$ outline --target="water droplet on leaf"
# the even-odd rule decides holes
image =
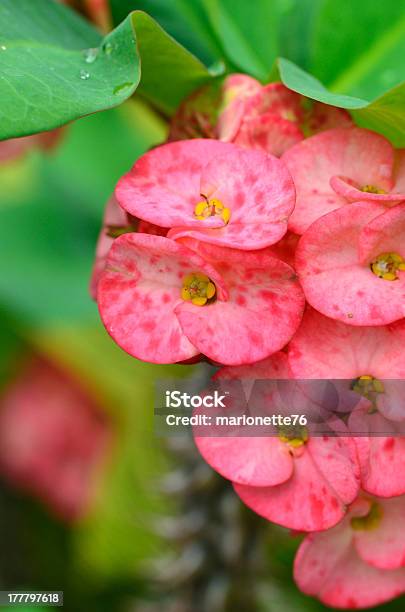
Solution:
[[[112,53],[113,49],[114,48],[112,43],[111,42],[107,42],[103,44],[103,51],[108,55],[110,55]]]
[[[99,52],[99,48],[90,48],[83,51],[84,59],[86,63],[91,64],[96,60]]]
[[[115,87],[113,91],[114,95],[116,95],[122,93],[127,89],[128,89],[132,88],[133,84],[134,83],[129,82],[125,82]]]
[[[6,45],[2,44],[1,46],[0,44],[0,50],[2,51],[6,51],[7,49]]]
[[[90,75],[90,73],[84,70],[81,70],[80,73],[80,77],[82,80],[86,80],[89,79]]]

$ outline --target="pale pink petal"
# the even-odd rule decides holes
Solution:
[[[241,74],[231,74],[225,80],[223,86],[223,101],[224,109],[219,116],[217,126],[218,133],[221,140],[229,142],[233,141],[238,131],[244,116],[246,109],[246,100],[257,92],[259,92],[262,88],[261,84],[255,79],[247,75]]]
[[[366,224],[385,210],[384,205],[373,203],[356,203],[332,212],[317,220],[306,232],[299,242],[296,253],[296,268],[308,302],[316,309],[325,315],[352,325],[382,325],[391,323],[405,316],[405,291],[402,280],[393,282],[378,278],[371,270],[369,264],[360,264],[358,257],[358,242],[361,231]]]
[[[405,378],[405,322],[401,321],[388,326],[374,327],[357,327],[349,326],[324,316],[315,310],[309,308],[306,312],[300,327],[290,343],[288,355],[289,363],[294,376],[299,379],[343,379],[352,380],[364,375],[369,375],[379,379],[396,378]]]
[[[320,133],[299,143],[287,151],[282,157],[292,174],[297,194],[296,206],[289,222],[289,230],[301,234],[319,217],[346,204],[347,200],[332,189],[330,181],[333,176],[344,176],[363,186],[370,184],[388,191],[392,186],[393,158],[393,150],[389,142],[379,135],[364,129],[354,127],[350,128],[338,128]]]
[[[264,253],[250,253],[217,247],[201,242],[198,250],[202,257],[213,265],[223,278],[229,292],[229,299],[225,302],[219,300],[203,308],[196,307],[192,304],[185,302],[178,305],[175,310],[182,329],[191,342],[204,354],[214,361],[226,365],[241,365],[257,362],[279,350],[288,342],[300,323],[304,306],[304,299],[293,270],[286,264]]]
[[[400,255],[405,259],[405,202],[387,210],[382,214],[372,220],[363,228],[359,237],[359,258],[361,262],[368,263],[380,254],[388,252],[395,252]],[[400,279],[393,284],[397,285],[405,283],[405,271],[397,271]]]
[[[344,198],[349,202],[363,201],[378,202],[384,203],[390,205],[397,203],[405,199],[405,194],[395,193],[394,192],[381,194],[365,192],[361,190],[361,186],[347,177],[333,176],[330,181],[331,186],[336,193]]]

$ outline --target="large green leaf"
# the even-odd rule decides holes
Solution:
[[[260,79],[265,79],[277,55],[278,47],[277,32],[279,11],[276,3],[265,0],[256,0],[252,2],[244,0],[203,0],[206,9],[211,21],[212,26],[222,43],[225,55],[231,62],[236,67],[255,76]]]
[[[0,97],[2,101],[0,111],[0,139],[24,135],[54,128],[79,117],[118,105],[133,94],[141,79],[140,92],[166,113],[172,112],[187,94],[212,77],[203,64],[169,36],[151,17],[141,12],[133,12],[112,32],[103,41],[96,32],[71,10],[50,0],[1,0],[0,7]]]
[[[396,0],[384,0],[384,2],[371,2],[367,0],[346,1],[342,0],[323,0],[313,30],[313,59],[309,68],[312,73],[335,91],[361,97],[369,100],[381,95],[390,87],[398,85],[404,79],[403,60],[405,49],[405,4]]]
[[[280,58],[277,62],[277,69],[272,76],[276,79],[277,73],[286,86],[308,97],[325,103],[344,108],[349,109],[357,123],[381,133],[391,140],[395,146],[405,147],[405,82],[399,85],[373,101],[346,95],[336,94],[328,90],[321,82],[286,59]]]
[[[221,55],[220,45],[211,26],[207,15],[203,7],[203,0],[170,0],[169,2],[160,0],[110,0],[111,9],[114,23],[119,24],[132,10],[141,10],[147,13],[152,17],[172,36],[205,63],[210,64],[218,60]]]

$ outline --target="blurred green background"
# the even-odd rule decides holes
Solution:
[[[228,484],[207,473],[198,485],[198,501],[205,492],[210,505],[235,504],[228,532],[224,513],[214,514],[200,502],[207,522],[219,521],[219,548],[228,546],[228,538],[257,538],[262,561],[259,569],[240,553],[230,564],[214,551],[211,576],[197,571],[179,584],[159,579],[160,564],[169,555],[190,554],[190,564],[196,560],[195,551],[207,538],[188,496],[197,495],[190,479],[200,468],[191,450],[167,451],[165,442],[153,433],[153,384],[156,377],[189,375],[193,368],[147,365],[128,357],[107,337],[87,290],[104,207],[118,179],[141,153],[166,139],[167,122],[136,96],[121,107],[81,119],[65,129],[57,146],[51,152],[29,151],[24,157],[0,165],[0,371],[1,395],[5,398],[13,386],[26,384],[25,356],[37,354],[63,372],[74,388],[79,385],[106,420],[110,442],[93,498],[78,520],[63,520],[48,500],[14,481],[3,472],[0,490],[0,589],[65,590],[65,609],[70,612],[137,611],[199,612],[190,602],[190,591],[212,586],[212,610],[314,611],[326,609],[322,605],[298,592],[292,580],[292,559],[300,540],[241,509]],[[256,0],[257,4],[190,0],[112,0],[112,13],[116,24],[134,7],[148,11],[167,30],[208,65],[224,61],[231,70],[244,70],[264,79],[277,52],[318,76],[335,91],[374,97],[403,79],[403,52],[405,48],[405,11],[400,2],[295,0]],[[246,569],[251,591],[251,608],[241,600],[224,609],[215,597],[217,575],[239,577]],[[404,598],[380,608],[402,611]],[[269,25],[277,23],[277,39],[269,35]],[[167,517],[175,518],[176,530],[166,526]],[[268,18],[258,28],[257,11]],[[169,484],[162,485],[163,476],[169,475]],[[189,526],[195,515],[195,530]]]

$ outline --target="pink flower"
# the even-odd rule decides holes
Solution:
[[[145,221],[139,220],[125,212],[119,205],[114,195],[108,201],[105,209],[102,228],[99,235],[96,248],[96,253],[90,283],[90,293],[93,299],[97,300],[97,287],[100,276],[105,267],[107,256],[114,239],[123,234],[136,231],[156,235],[166,235],[168,231]]]
[[[293,529],[309,531],[328,528],[340,521],[346,512],[346,506],[354,500],[359,490],[359,471],[354,443],[349,437],[311,436],[306,427],[285,428],[281,427],[277,435],[265,436],[215,435],[217,429],[213,426],[208,436],[195,434],[195,442],[204,459],[223,476],[232,481],[237,494],[247,506],[268,520]],[[261,378],[280,379],[289,378],[289,370],[285,354],[277,353],[261,363],[241,368],[225,368],[217,374],[216,379],[240,379],[246,392],[248,382]],[[271,414],[280,412],[276,391],[268,402]],[[289,407],[289,414],[296,412]]]
[[[98,303],[102,319],[109,333],[118,344],[131,355],[143,360],[156,363],[172,363],[189,359],[202,353],[215,362],[232,365],[255,362],[265,358],[281,348],[288,342],[300,323],[304,305],[303,295],[292,269],[286,264],[263,251],[259,253],[243,252],[190,241],[195,250],[167,238],[143,234],[125,234],[114,241],[98,286]]]
[[[405,493],[405,437],[400,437],[398,427],[389,420],[405,421],[405,400],[403,396],[403,383],[397,384],[394,379],[405,379],[405,319],[388,326],[374,327],[352,327],[326,317],[309,308],[305,314],[301,326],[289,345],[288,359],[293,376],[298,379],[347,379],[347,389],[340,388],[343,402],[348,399],[349,393],[358,398],[359,406],[353,401],[354,410],[350,416],[348,426],[354,437],[360,460],[362,489],[370,493],[386,497]]]
[[[24,366],[17,377],[3,392],[0,402],[0,472],[12,484],[40,499],[62,518],[69,521],[79,519],[88,509],[94,493],[95,478],[105,457],[110,439],[108,428],[103,416],[90,398],[69,375],[39,357],[32,357]]]
[[[405,592],[405,535],[402,526],[405,520],[405,496],[389,499],[384,499],[361,495],[352,505],[349,512],[342,522],[329,531],[308,534],[300,546],[294,563],[294,577],[299,588],[306,594],[318,597],[325,605],[346,609],[356,609],[374,606],[389,600]]]
[[[352,123],[349,115],[346,111],[309,100],[279,83],[271,83],[264,86],[250,77],[243,75],[232,75],[224,82],[224,111],[220,114],[218,122],[218,134],[220,139],[253,149],[263,150],[278,157],[288,149],[308,136],[317,132],[339,126],[348,126]]]
[[[296,267],[307,301],[316,309],[327,316],[355,326],[373,326],[389,324],[405,316],[405,203],[386,209],[384,204],[373,202],[358,202],[331,212],[314,222],[301,238],[296,251]]]
[[[288,218],[294,208],[295,192],[291,177],[283,164],[275,158],[258,151],[246,151],[234,145],[213,140],[201,140],[197,139],[166,144],[147,153],[136,162],[131,171],[122,178],[117,185],[116,196],[121,206],[131,215],[162,227],[171,228],[168,236],[172,238],[187,236],[215,244],[246,250],[260,249],[275,243],[286,233]]]
[[[389,141],[374,132],[356,127],[331,129],[307,139],[288,150],[282,158],[287,165],[293,177],[297,193],[296,206],[289,222],[289,230],[301,235],[318,218],[351,202],[360,201],[378,202],[390,206],[405,199],[405,151],[395,151]]]
[[[59,128],[54,130],[33,135],[5,140],[0,142],[0,164],[8,163],[21,157],[33,149],[40,149],[46,151],[53,149],[60,140],[63,133],[63,128]]]

